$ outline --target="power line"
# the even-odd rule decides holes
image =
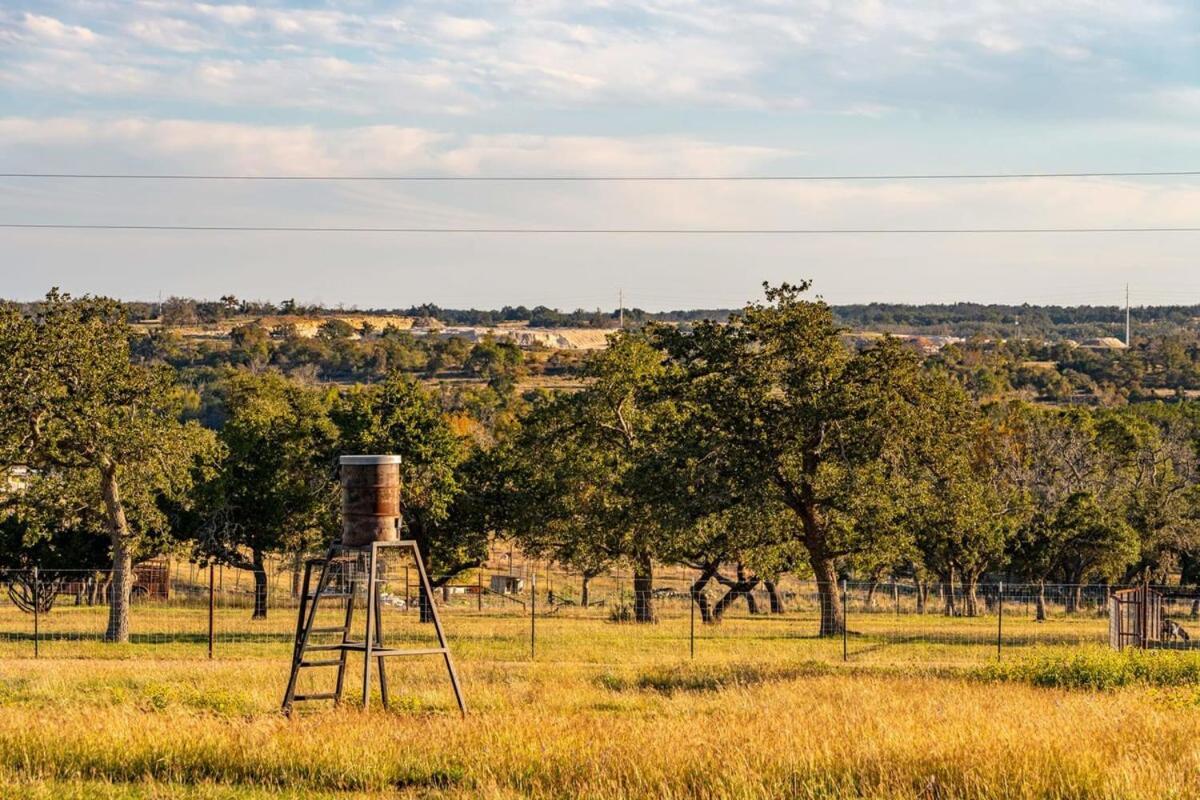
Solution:
[[[695,175],[691,176],[651,175],[636,176],[536,175],[465,176],[461,175],[280,175],[155,173],[2,172],[0,178],[19,179],[199,181],[314,181],[443,182],[758,182],[972,180],[1049,178],[1116,178],[1193,177],[1200,176],[1200,170],[1169,170],[1162,171],[1013,172],[1009,173],[809,174],[757,175]]]
[[[931,234],[936,235],[997,234],[1183,233],[1200,231],[1200,226],[1104,227],[1048,227],[978,228],[578,228],[410,227],[315,226],[123,224],[9,223],[0,223],[0,229],[137,231],[220,232],[345,233],[528,235],[745,235],[761,236]]]

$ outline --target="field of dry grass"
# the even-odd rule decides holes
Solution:
[[[1120,662],[1097,648],[1015,644],[998,671],[990,641],[974,641],[969,620],[955,639],[855,635],[848,664],[841,661],[841,642],[814,640],[809,619],[735,620],[701,633],[694,661],[688,658],[686,616],[669,617],[655,627],[638,629],[597,619],[540,618],[537,660],[530,661],[526,618],[458,610],[447,615],[471,712],[460,720],[437,660],[391,661],[393,710],[319,709],[286,720],[277,710],[287,670],[289,614],[275,613],[256,640],[223,641],[211,663],[196,640],[147,640],[122,648],[76,639],[50,643],[35,662],[21,640],[0,644],[0,797],[471,797],[734,798],[799,797],[940,798],[1180,798],[1200,796],[1200,662],[1188,655],[1150,654],[1173,667],[1164,678],[1103,691],[1037,687],[1061,674],[1114,669]],[[427,634],[397,612],[388,620],[396,638],[414,642]],[[245,627],[244,609],[225,609],[220,625]],[[1103,625],[1099,621],[1056,620],[1049,625]],[[891,620],[917,633],[917,619]]]

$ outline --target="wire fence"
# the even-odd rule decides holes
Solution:
[[[629,572],[587,576],[550,569],[490,569],[468,572],[435,589],[434,597],[453,650],[465,658],[585,662],[718,657],[838,660],[866,663],[974,663],[1040,647],[1101,646],[1109,641],[1109,603],[1116,586],[1013,583],[951,586],[900,581],[849,581],[830,586],[788,578],[773,584],[729,582],[694,591],[695,573],[689,570],[659,570],[651,591],[634,593]],[[160,561],[135,570],[128,643],[106,642],[112,584],[104,571],[10,571],[0,575],[0,658],[163,658],[176,659],[288,657],[295,639],[300,587],[296,569],[275,566],[258,585],[247,571]],[[422,621],[418,573],[401,558],[385,564],[380,575],[385,638],[416,646],[434,641],[433,626]],[[1200,639],[1200,601],[1175,592],[1163,598],[1163,624],[1171,623],[1170,638],[1182,647]],[[345,611],[345,599],[320,605],[319,615],[333,626]],[[348,601],[362,606],[363,596]]]

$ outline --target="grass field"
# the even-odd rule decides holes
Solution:
[[[39,661],[30,657],[30,641],[11,637],[0,644],[0,797],[448,797],[756,798],[761,797],[980,798],[1200,797],[1200,662],[1185,654],[1147,654],[1175,666],[1160,680],[1129,679],[1130,686],[1102,691],[1037,687],[1060,674],[1084,674],[1117,663],[1097,645],[1050,645],[1055,641],[1100,641],[1104,622],[1097,618],[1056,619],[1040,626],[1016,614],[1005,623],[1010,643],[995,668],[995,617],[952,621],[904,615],[852,616],[849,661],[842,663],[842,641],[814,639],[812,617],[736,618],[698,632],[696,659],[688,659],[688,616],[668,614],[658,626],[640,627],[556,615],[537,619],[537,659],[530,661],[528,618],[451,608],[446,616],[471,712],[460,719],[437,659],[391,660],[393,710],[319,709],[286,720],[277,710],[287,671],[292,614],[282,609],[252,627],[245,609],[220,609],[217,659],[204,659],[206,616],[170,607],[138,609],[138,642],[117,648],[94,640],[97,609],[56,608],[44,623],[60,639],[43,644]],[[430,633],[402,612],[388,612],[390,641],[421,641]],[[359,670],[352,671],[347,698],[357,696]],[[17,624],[0,614],[0,631]]]

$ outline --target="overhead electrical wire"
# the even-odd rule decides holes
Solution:
[[[1200,232],[1200,226],[1100,227],[932,228],[557,228],[535,227],[506,228],[488,227],[426,227],[219,225],[153,224],[4,223],[0,223],[0,229],[198,232],[366,233],[421,234],[530,235],[720,235],[724,236],[887,235],[919,234],[938,235],[1150,233],[1177,233]]]
[[[719,175],[627,175],[499,175],[495,176],[455,175],[328,175],[141,173],[17,172],[0,172],[0,178],[13,179],[214,181],[329,181],[432,182],[751,182],[856,181],[973,180],[1052,178],[1122,178],[1199,177],[1200,170],[1166,170],[1162,171],[1110,171],[975,173],[844,174]]]

